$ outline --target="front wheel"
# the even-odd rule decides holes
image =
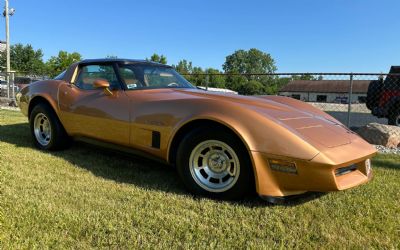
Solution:
[[[179,146],[177,154],[177,169],[185,185],[189,191],[197,195],[202,195],[222,199],[240,199],[252,189],[254,188],[254,181],[251,163],[246,149],[241,141],[233,134],[222,129],[196,129],[187,135],[183,140]]]

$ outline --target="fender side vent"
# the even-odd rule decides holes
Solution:
[[[161,138],[160,132],[156,131],[152,131],[152,147],[155,148],[159,149],[160,147],[160,136]]]

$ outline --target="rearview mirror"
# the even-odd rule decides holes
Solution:
[[[110,87],[110,83],[106,80],[100,79],[96,79],[93,83],[93,87],[95,88],[99,88],[103,89],[104,93],[107,95],[112,95],[112,93],[109,88]]]

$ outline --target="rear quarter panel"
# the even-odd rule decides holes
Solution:
[[[30,115],[29,114],[29,108],[32,100],[37,97],[41,97],[45,99],[50,104],[57,115],[59,114],[58,101],[58,86],[63,81],[57,80],[48,80],[36,82],[27,86],[21,90],[21,94],[19,98],[19,102],[18,103],[22,113],[26,116]]]

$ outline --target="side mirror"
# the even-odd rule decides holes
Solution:
[[[114,94],[110,91],[109,86],[110,88],[110,83],[106,80],[100,79],[96,79],[93,83],[93,87],[96,88],[104,89],[103,90],[106,95],[110,95]]]

